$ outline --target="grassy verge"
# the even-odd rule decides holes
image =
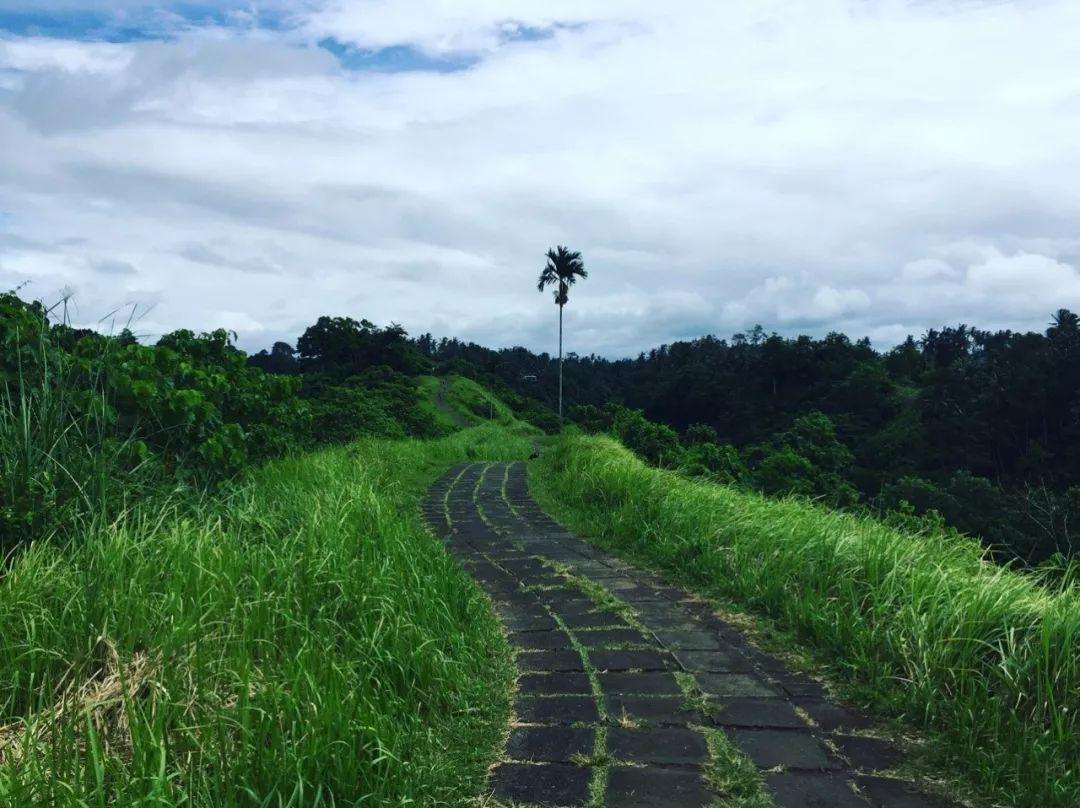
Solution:
[[[777,621],[831,661],[834,675],[861,685],[881,711],[933,730],[936,762],[963,775],[998,804],[1072,807],[1080,802],[1080,589],[1049,590],[1025,575],[984,562],[976,543],[903,533],[876,522],[793,501],[776,501],[649,468],[611,439],[568,435],[545,453],[531,479],[541,500],[566,522],[612,548],[655,564],[698,591],[738,602]]]
[[[443,377],[427,376],[418,378],[418,406],[425,412],[443,429],[448,432],[459,428],[459,421],[473,425],[490,422],[505,426],[521,424],[503,401],[481,385],[465,377],[453,375]]]
[[[416,507],[428,483],[449,463],[475,458],[512,459],[526,456],[531,446],[524,434],[485,426],[438,441],[367,442],[274,463],[252,473],[224,502],[210,500],[128,511],[121,519],[91,528],[85,539],[64,549],[40,543],[20,554],[0,580],[0,806],[274,805],[457,805],[478,792],[505,723],[512,674],[509,654],[486,600],[421,524]]]

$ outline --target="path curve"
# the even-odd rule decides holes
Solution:
[[[496,801],[514,805],[702,808],[727,795],[710,792],[704,776],[720,735],[762,771],[774,804],[783,808],[940,808],[945,804],[920,794],[911,783],[880,775],[899,761],[901,753],[887,742],[867,737],[872,721],[828,701],[820,684],[750,645],[739,632],[685,592],[576,538],[546,515],[528,495],[525,463],[475,463],[454,467],[433,486],[424,505],[425,519],[492,599],[514,649],[520,673],[514,719],[503,761],[492,770],[490,788]]]

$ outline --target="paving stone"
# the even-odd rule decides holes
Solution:
[[[517,667],[522,671],[555,672],[583,672],[585,668],[580,654],[575,650],[539,650],[519,653],[516,658]]]
[[[766,776],[766,783],[777,808],[867,808],[867,803],[853,791],[846,778],[838,775],[806,773],[802,772],[785,772]]]
[[[672,670],[678,668],[674,657],[664,652],[645,650],[597,650],[589,652],[588,656],[593,666],[600,671],[625,671],[629,670],[656,671]]]
[[[564,764],[553,764],[535,765],[510,763],[497,766],[492,775],[492,786],[495,799],[550,806],[569,807],[583,805],[587,802],[591,769]]]
[[[583,673],[543,673],[523,674],[518,681],[519,691],[524,694],[537,695],[547,694],[556,695],[590,695],[592,691],[588,676]]]
[[[678,611],[673,605],[668,603],[656,604],[665,607],[662,611],[652,611],[646,612],[642,610],[642,606],[652,606],[652,603],[638,604],[630,602],[631,608],[635,611],[637,620],[653,631],[662,630],[693,630],[699,628],[686,615]]]
[[[606,627],[627,627],[625,621],[616,613],[609,611],[603,611],[590,613],[570,614],[572,615],[561,614],[556,606],[555,611],[570,630]]]
[[[718,651],[723,650],[723,645],[719,639],[709,632],[702,630],[659,629],[654,631],[656,638],[667,648],[677,650]]]
[[[617,645],[632,644],[646,645],[650,642],[635,629],[599,629],[576,632],[576,639],[584,646],[591,649]]]
[[[583,575],[587,577],[594,576],[616,576],[622,574],[599,561],[583,559],[572,565],[573,570],[576,574]]]
[[[700,722],[700,717],[697,713],[684,709],[682,697],[662,697],[609,695],[603,698],[610,722],[617,725],[625,719],[663,725],[683,725]]]
[[[769,673],[780,674],[784,674],[789,672],[786,663],[776,657],[766,654],[758,649],[748,646],[742,649],[743,654],[755,665],[762,670]]]
[[[864,776],[856,776],[855,781],[860,791],[866,798],[868,804],[874,808],[953,808],[953,803],[921,793],[916,785],[907,781],[889,778]]]
[[[874,738],[855,736],[832,735],[831,739],[836,745],[841,755],[848,761],[853,768],[865,771],[885,770],[891,768],[898,763],[902,756],[901,751],[890,742]]]
[[[563,590],[567,585],[567,578],[562,575],[554,573],[548,573],[546,574],[525,575],[521,576],[521,580],[529,586],[556,587]]]
[[[663,606],[670,608],[678,608],[673,602],[661,595],[659,590],[649,586],[640,585],[637,589],[621,592],[619,593],[618,597],[625,602],[635,608],[642,606],[651,605]]]
[[[555,620],[548,613],[528,612],[523,612],[517,614],[511,613],[504,617],[500,616],[501,621],[508,630],[516,634],[543,631],[552,631],[559,628]]]
[[[512,730],[506,746],[506,756],[513,760],[540,762],[573,762],[575,756],[588,755],[594,751],[595,743],[595,730],[565,727],[523,727]]]
[[[521,578],[537,576],[543,576],[551,573],[553,571],[541,562],[534,559],[528,556],[522,556],[520,560],[508,559],[501,560],[498,563],[511,574]]]
[[[553,611],[562,619],[568,617],[575,617],[592,614],[600,610],[600,607],[594,602],[588,599],[582,598],[569,601],[561,601],[549,604]]]
[[[840,763],[830,753],[826,746],[807,731],[763,729],[728,729],[727,736],[757,767],[767,769],[779,766],[794,770],[827,770],[840,768]]]
[[[524,649],[561,649],[568,650],[572,648],[569,637],[562,629],[552,631],[546,631],[510,634],[508,639],[511,644]]]
[[[704,763],[708,756],[707,740],[701,734],[685,728],[660,728],[632,729],[613,727],[607,731],[607,752],[619,761],[638,763],[693,765]]]
[[[776,681],[791,698],[815,698],[824,699],[827,695],[827,691],[822,683],[804,674],[798,673],[786,673],[774,675]]]
[[[700,651],[678,650],[673,652],[673,654],[685,670],[692,672],[750,672],[754,670],[749,661],[742,657],[729,651]]]
[[[604,580],[600,582],[603,587],[613,593],[618,593],[617,596],[622,597],[624,593],[627,593],[641,589],[639,585],[632,581],[622,577],[622,573],[618,573],[621,577]]]
[[[678,602],[686,600],[691,600],[690,594],[683,590],[673,587],[664,587],[655,589],[656,594],[661,597],[674,602]]]
[[[515,712],[519,721],[525,723],[570,724],[586,722],[596,722],[598,718],[598,709],[592,696],[575,696],[539,697],[521,696],[515,706]]]
[[[602,692],[606,694],[617,695],[682,695],[677,681],[670,673],[660,672],[642,672],[638,673],[620,672],[598,673],[598,678]]]
[[[751,675],[736,673],[695,673],[694,677],[700,690],[707,695],[720,697],[763,698],[779,698],[783,695],[776,689],[765,682]]]
[[[609,769],[605,803],[613,808],[655,808],[660,805],[669,808],[700,808],[708,803],[711,799],[698,770],[663,768],[655,766],[635,767],[614,766]]]
[[[781,700],[743,699],[731,699],[718,702],[716,712],[710,717],[713,724],[726,727],[789,728],[802,728],[806,726],[790,704]]]
[[[550,590],[549,591],[539,592],[534,595],[538,600],[549,606],[558,614],[583,613],[595,611],[598,607],[594,601],[583,596],[575,594],[565,594],[561,590],[557,592]],[[574,593],[579,590],[573,590]]]
[[[816,724],[823,730],[827,732],[833,732],[839,730],[850,730],[867,729],[874,726],[874,722],[866,716],[844,707],[827,701],[795,699],[794,703],[807,712]]]
[[[524,552],[510,548],[497,550],[491,554],[491,559],[507,569],[511,569],[515,565],[535,564],[539,562]]]
[[[493,599],[498,610],[499,607],[508,608],[527,609],[540,607],[540,601],[534,593],[517,590],[517,592],[501,594]]]

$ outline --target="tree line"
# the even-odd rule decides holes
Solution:
[[[611,402],[641,413],[646,420],[669,427],[689,446],[712,443],[759,470],[754,486],[772,493],[806,493],[838,506],[857,504],[887,513],[942,519],[947,525],[982,539],[1002,557],[1037,563],[1058,554],[1071,556],[1080,542],[1080,317],[1062,308],[1041,332],[988,331],[963,325],[932,329],[885,352],[874,351],[868,339],[853,340],[845,335],[784,337],[758,327],[724,340],[712,335],[662,346],[623,360],[568,354],[563,365],[565,396],[570,405],[601,407]],[[422,356],[471,368],[479,379],[495,381],[553,406],[557,396],[555,359],[519,347],[494,350],[479,345],[425,334],[413,341]],[[595,425],[606,421],[580,409],[576,415]],[[830,433],[845,452],[838,455],[826,440]],[[814,448],[806,433],[816,434],[825,447]]]

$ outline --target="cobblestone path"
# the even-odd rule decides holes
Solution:
[[[690,596],[576,538],[542,512],[527,493],[525,464],[476,463],[453,468],[432,487],[423,509],[426,520],[489,595],[514,647],[520,673],[513,723],[503,759],[491,772],[490,792],[503,805],[701,808],[732,796],[709,790],[723,785],[708,772],[724,768],[723,752],[737,749],[740,766],[761,769],[771,800],[782,808],[936,808],[944,804],[919,794],[910,783],[880,775],[898,762],[900,753],[885,741],[866,736],[873,722],[828,701],[820,684],[751,646],[740,633]]]

